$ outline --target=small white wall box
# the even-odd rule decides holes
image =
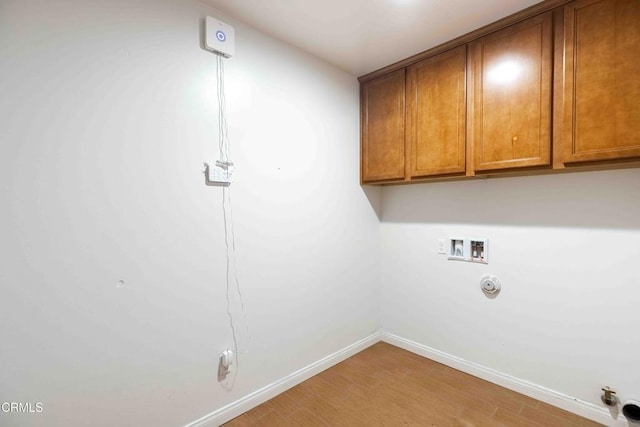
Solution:
[[[205,41],[205,48],[213,52],[220,54],[228,59],[233,56],[235,52],[235,31],[233,27],[213,17],[207,16],[205,23],[206,30]]]
[[[461,237],[450,237],[449,240],[449,254],[448,259],[459,260],[466,260],[468,252],[468,250],[465,246],[465,239]]]
[[[485,238],[470,238],[469,241],[470,250],[469,254],[471,262],[476,262],[488,264],[488,240]]]
[[[448,255],[448,259],[488,264],[488,240],[485,238],[475,238],[449,237]]]

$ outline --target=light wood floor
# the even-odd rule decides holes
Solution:
[[[229,427],[252,426],[457,426],[469,427],[476,426],[543,426],[548,427],[595,426],[599,424],[547,404],[514,392],[385,343],[380,342],[225,424]]]

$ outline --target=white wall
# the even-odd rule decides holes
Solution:
[[[0,3],[0,319],[0,401],[43,402],[42,414],[0,414],[0,425],[182,425],[229,404],[378,330],[380,301],[384,331],[597,405],[601,385],[614,386],[623,398],[640,398],[639,339],[640,169],[560,175],[361,189],[358,185],[358,87],[355,78],[257,32],[193,0],[144,0],[111,2],[4,0]],[[251,334],[250,353],[240,355],[241,370],[230,392],[216,382],[216,355],[231,343],[225,300],[225,257],[220,188],[204,187],[201,164],[216,157],[215,56],[200,49],[201,20],[211,14],[237,26],[237,56],[226,61],[230,130],[238,176],[232,186],[239,272]],[[436,252],[436,239],[461,234],[490,239],[489,266],[448,261]],[[498,274],[505,288],[496,300],[485,299],[477,284],[484,273]],[[382,214],[381,235],[377,216],[381,194]]]
[[[60,1],[4,0],[0,1],[0,307],[0,402],[43,402],[41,414],[0,414],[0,425],[177,426],[195,420],[373,333],[379,326],[379,223],[374,208],[378,191],[364,192],[358,184],[358,87],[356,79],[233,20],[194,0]],[[216,160],[215,56],[201,49],[201,21],[209,14],[236,25],[236,57],[226,61],[227,98],[236,180],[232,187],[239,275],[251,334],[250,353],[240,355],[241,368],[231,392],[216,382],[217,354],[232,343],[225,304],[225,255],[220,188],[205,187],[201,162]]]
[[[617,390],[621,399],[640,398],[640,335],[638,331],[640,318],[640,169],[428,184],[383,189],[381,285],[383,330],[438,351],[601,407],[600,388],[607,384]],[[445,255],[437,255],[437,239],[451,236],[485,237],[489,239],[489,265],[483,265],[447,260]],[[484,274],[495,274],[501,279],[503,290],[495,300],[486,298],[478,285]]]

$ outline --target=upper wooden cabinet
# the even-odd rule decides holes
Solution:
[[[466,81],[466,47],[462,46],[455,49],[419,62],[407,68],[407,146],[410,159],[409,172],[410,178],[461,173],[465,173]]]
[[[361,86],[361,139],[362,143],[361,160],[361,182],[369,182],[399,180],[404,179],[405,173],[405,70],[402,69],[366,83]]]
[[[551,11],[495,32],[469,44],[470,71],[469,76],[469,144],[472,144],[474,155],[474,171],[481,171],[550,165],[551,155],[551,128],[553,31]]]
[[[640,166],[640,0],[546,0],[501,20],[397,63],[361,77],[361,182],[378,184],[453,179],[465,177],[542,173],[546,171],[589,170]]]
[[[555,141],[562,146],[561,154],[565,163],[618,159],[640,156],[640,0],[578,0],[564,6],[564,86],[557,95],[563,98],[561,114],[557,119],[562,121],[561,141]]]

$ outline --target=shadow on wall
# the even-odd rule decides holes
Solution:
[[[494,178],[465,181],[432,183],[385,187],[382,191],[382,222],[480,224],[510,226],[536,226],[590,228],[640,229],[640,168],[609,171],[572,173],[537,176]]]
[[[363,191],[375,213],[378,219],[378,220],[382,220],[382,188],[378,186],[362,186]]]

